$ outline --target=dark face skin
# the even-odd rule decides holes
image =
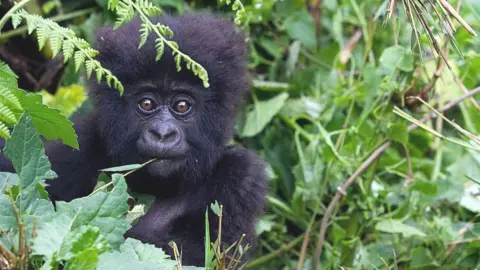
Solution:
[[[173,86],[166,91],[160,91],[154,84],[143,83],[137,86],[139,90],[129,96],[131,110],[135,112],[135,117],[138,122],[141,129],[139,137],[135,140],[138,154],[142,163],[152,159],[156,159],[146,167],[150,175],[160,177],[166,177],[182,167],[186,162],[191,150],[186,137],[185,131],[195,120],[195,113],[198,108],[194,98],[191,92],[191,87],[177,87]]]

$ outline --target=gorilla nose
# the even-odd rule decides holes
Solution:
[[[148,131],[150,133],[153,140],[166,144],[175,144],[180,138],[180,133],[177,126],[173,123],[169,122],[160,123],[158,122],[154,122],[149,126]]]

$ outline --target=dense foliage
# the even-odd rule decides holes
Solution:
[[[66,117],[85,114],[90,108],[85,87],[87,77],[94,71],[121,92],[123,87],[116,77],[94,60],[97,52],[90,47],[94,34],[92,30],[104,24],[120,25],[140,14],[144,27],[138,35],[155,34],[160,58],[165,45],[179,50],[174,52],[178,64],[182,61],[208,86],[208,73],[172,42],[170,30],[166,26],[150,24],[145,15],[159,13],[161,8],[175,14],[212,8],[233,20],[248,34],[253,89],[239,113],[235,141],[258,152],[268,163],[271,180],[266,213],[257,226],[258,246],[246,268],[259,269],[339,269],[475,269],[480,267],[479,185],[480,161],[480,106],[474,93],[480,92],[480,39],[474,35],[480,26],[480,3],[476,0],[451,1],[439,0],[342,0],[185,1],[175,0],[75,0],[33,1],[23,0],[21,9],[10,1],[2,2],[0,65],[0,136],[8,139],[4,151],[15,167],[17,174],[0,173],[0,268],[32,266],[36,269],[52,269],[61,262],[69,269],[114,269],[120,267],[131,269],[181,269],[175,258],[168,258],[163,251],[131,239],[124,240],[122,234],[148,209],[148,197],[132,208],[127,204],[128,196],[123,172],[138,169],[141,165],[110,169],[100,175],[98,188],[90,196],[57,205],[55,211],[47,198],[42,182],[55,176],[45,155],[40,135],[49,140],[59,139],[74,148],[79,147],[71,123]],[[217,238],[207,234],[206,268],[222,267],[223,252],[209,242]],[[221,223],[221,207],[212,204],[213,208]],[[241,256],[244,246],[235,248]],[[77,70],[83,65],[86,72]]]

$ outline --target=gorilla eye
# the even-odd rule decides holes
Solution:
[[[139,103],[139,107],[144,111],[149,112],[155,109],[155,104],[153,100],[148,98],[143,98]]]
[[[190,109],[191,105],[186,101],[182,100],[175,103],[173,108],[175,112],[180,113],[178,114],[183,114],[187,113]]]

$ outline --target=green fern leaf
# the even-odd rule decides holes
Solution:
[[[174,41],[168,41],[170,47],[172,47],[177,50],[179,49],[179,47],[178,43],[177,43]]]
[[[81,66],[85,61],[86,56],[85,55],[82,51],[76,51],[74,55],[75,69],[76,72],[78,72],[78,71]]]
[[[138,0],[136,4],[137,4],[140,9],[141,9],[143,13],[147,14],[147,16],[152,16],[161,15],[163,12],[161,8],[157,7],[147,0]]]
[[[114,29],[118,29],[121,26],[133,19],[134,15],[135,15],[135,11],[133,6],[125,3],[123,2],[119,2],[116,9],[116,12],[118,16],[115,22]]]
[[[114,10],[115,10],[117,6],[120,1],[121,0],[108,0],[108,4],[107,7],[108,9],[113,11]]]
[[[9,139],[11,138],[9,129],[8,128],[4,123],[0,122],[0,137]]]
[[[89,48],[84,49],[83,52],[87,57],[92,58],[96,57],[99,53],[98,51],[92,48],[88,47]]]
[[[51,35],[50,34],[49,41],[51,46],[53,58],[54,57],[61,51],[62,47],[63,39],[61,35],[61,33],[53,31]]]
[[[142,23],[141,25],[140,34],[141,32],[140,39],[141,37],[138,48],[139,49],[145,44],[150,33],[150,26],[146,23]]]
[[[9,107],[15,110],[19,111],[23,110],[20,102],[11,89],[15,89],[17,88],[16,84],[16,80],[10,87],[10,85],[6,85],[0,84],[0,104],[4,104]]]
[[[102,79],[103,75],[103,69],[101,67],[97,67],[96,71],[95,69],[96,74],[97,82],[100,83]]]
[[[90,79],[92,73],[95,67],[95,60],[88,60],[85,62],[85,66],[87,75],[87,79]]]
[[[0,71],[7,73],[7,75],[8,75],[14,79],[18,79],[18,77],[11,69],[6,63],[0,60]]]
[[[174,58],[177,70],[177,72],[181,71],[181,56],[180,54],[176,54]]]
[[[155,60],[158,61],[160,60],[163,55],[165,46],[164,42],[161,38],[157,38],[156,41],[156,46],[155,44],[157,54]]]
[[[85,40],[81,38],[76,37],[74,40],[75,42],[75,44],[78,48],[83,49],[89,49],[91,48],[89,43]]]
[[[166,36],[170,38],[172,38],[174,34],[172,30],[167,26],[159,24],[156,25],[156,26],[161,34],[164,36]]]
[[[36,23],[34,19],[30,17],[28,17],[26,18],[27,24],[27,30],[29,35],[31,35],[36,28],[37,27]]]
[[[64,58],[64,62],[66,62],[72,57],[74,53],[75,47],[74,41],[71,39],[66,39],[63,44],[62,51],[63,49]]]
[[[43,46],[44,48],[45,43],[49,37],[50,33],[50,30],[48,26],[46,25],[41,25],[36,29],[37,35],[37,39],[39,47],[39,50],[42,50]]]
[[[0,122],[3,122],[11,126],[15,125],[18,121],[15,116],[12,110],[5,105],[0,103]]]
[[[14,28],[16,29],[22,22],[22,16],[20,14],[16,13],[14,13],[11,18],[12,19],[12,23],[13,27]]]

